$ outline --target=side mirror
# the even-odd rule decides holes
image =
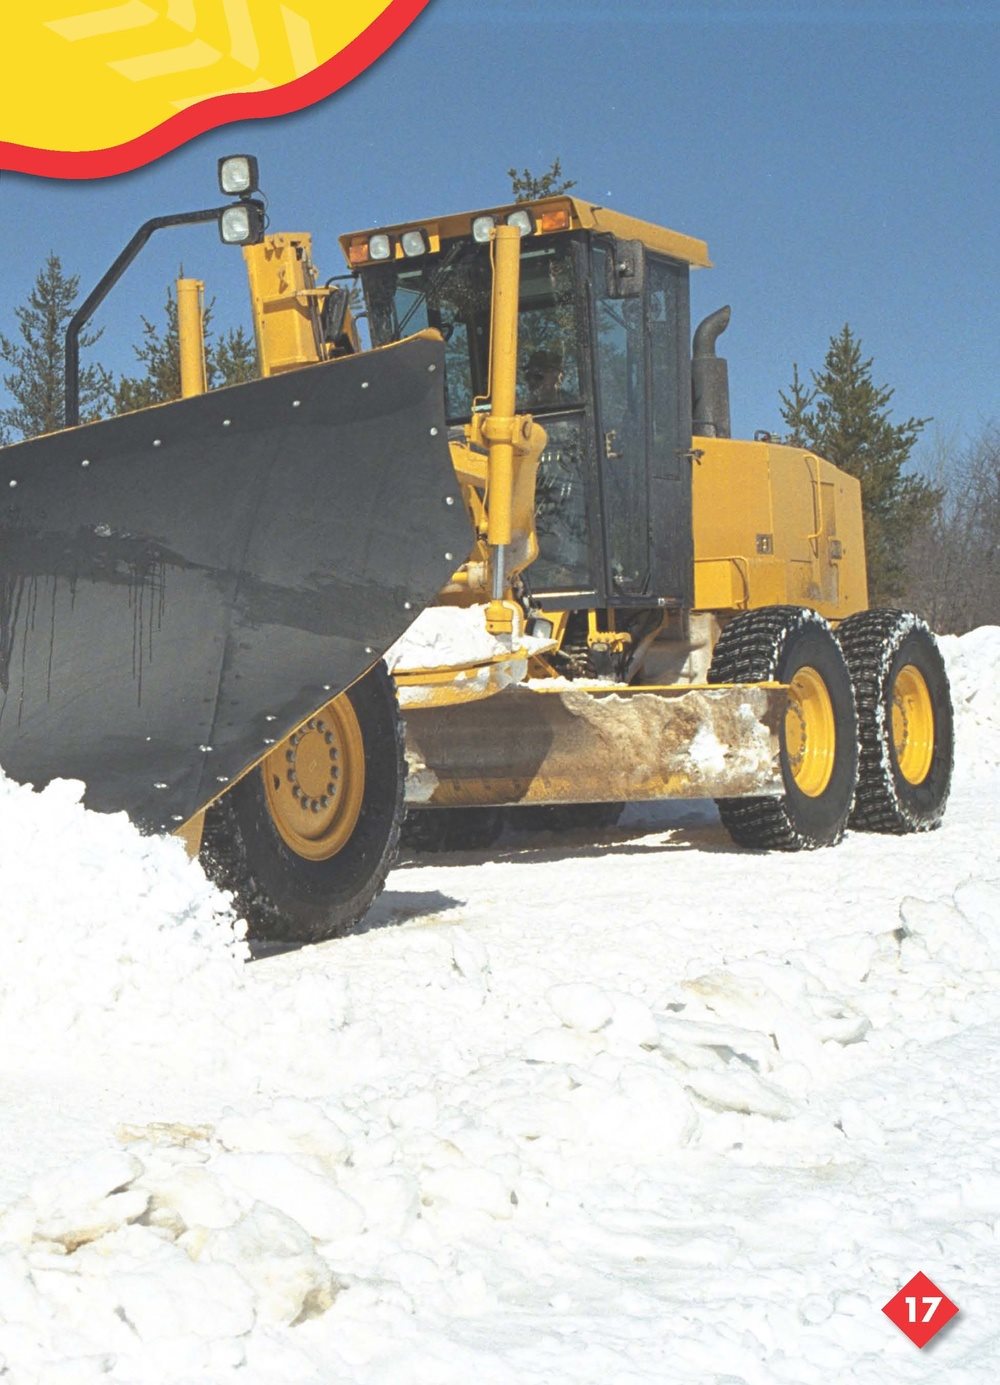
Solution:
[[[264,237],[264,207],[261,202],[254,200],[245,200],[221,210],[218,220],[220,238],[225,244],[244,245],[258,244]]]
[[[332,345],[342,333],[350,296],[345,289],[332,286],[329,293],[325,299],[321,311],[321,322],[324,340]]]
[[[642,296],[644,290],[645,270],[644,248],[641,241],[615,239],[607,262],[609,282],[607,286],[608,296],[617,299],[637,298]]]

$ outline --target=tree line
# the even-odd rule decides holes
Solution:
[[[912,467],[912,451],[930,419],[892,420],[892,388],[874,383],[873,359],[863,357],[861,341],[847,323],[830,340],[824,361],[806,385],[796,363],[788,390],[780,392],[780,412],[788,431],[784,441],[813,451],[860,479],[871,605],[905,605],[923,615],[936,630],[961,633],[979,624],[1000,622],[1000,425],[990,421],[962,451],[941,450],[932,477],[919,475]],[[78,277],[65,271],[58,256],[50,252],[25,303],[14,308],[18,336],[0,335],[0,361],[7,369],[2,378],[12,403],[0,409],[0,444],[63,428],[63,339],[78,298]],[[172,289],[167,290],[162,325],[142,317],[136,373],[116,378],[94,361],[80,372],[81,417],[87,422],[180,397],[177,307]],[[256,347],[241,326],[215,335],[210,304],[205,313],[206,372],[210,389],[257,378]],[[574,187],[556,159],[544,174],[508,169],[512,195],[517,202],[565,192]],[[101,338],[98,332],[81,337],[82,350],[92,350]]]
[[[14,337],[0,333],[0,362],[7,368],[1,379],[12,402],[0,409],[0,444],[55,431],[65,426],[64,389],[65,331],[76,309],[80,279],[65,270],[59,256],[50,251],[25,302],[13,309],[18,331]],[[85,423],[181,397],[177,303],[171,286],[166,291],[163,323],[140,317],[140,341],[133,347],[138,369],[116,378],[102,364],[93,361],[81,367],[79,379],[80,417]],[[209,304],[204,314],[206,371],[209,388],[238,383],[257,377],[256,346],[241,326],[216,335],[211,328],[212,308]],[[81,357],[98,345],[102,332],[83,333],[80,339]]]

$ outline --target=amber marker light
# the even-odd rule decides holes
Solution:
[[[538,218],[538,227],[540,232],[552,232],[570,229],[570,214],[568,208],[556,208],[541,211]]]

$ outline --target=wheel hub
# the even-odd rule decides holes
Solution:
[[[356,714],[347,696],[341,696],[307,721],[263,761],[262,770],[266,800],[276,829],[286,844],[299,855],[312,860],[326,860],[341,851],[352,836],[359,817],[365,784],[364,745]]]
[[[798,789],[809,797],[819,797],[828,786],[834,769],[836,749],[836,735],[833,706],[825,681],[816,669],[804,664],[794,675],[789,686],[789,700],[785,720],[785,749],[793,779]]]
[[[932,702],[926,681],[920,671],[912,664],[908,664],[899,670],[893,685],[891,717],[892,744],[900,772],[909,783],[915,785],[922,783],[930,771],[934,749],[934,719]]]

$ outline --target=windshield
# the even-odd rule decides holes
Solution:
[[[491,278],[488,246],[456,240],[435,258],[412,262],[404,261],[369,267],[361,273],[369,309],[373,345],[383,345],[430,326],[440,331],[446,342],[446,410],[449,423],[468,420],[473,398],[487,393]],[[551,243],[531,243],[521,254],[517,407],[544,415],[547,410],[561,410],[581,403],[580,358],[572,245],[564,235]]]

